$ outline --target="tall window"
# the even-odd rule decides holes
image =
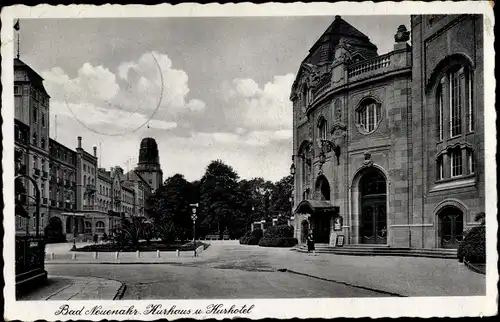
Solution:
[[[38,110],[36,106],[33,106],[33,122],[37,123],[35,122],[37,122]]]
[[[467,153],[468,162],[468,166],[469,174],[474,174],[475,172],[475,165],[474,154],[472,150],[468,150]]]
[[[46,145],[45,144],[45,138],[42,137],[41,140],[41,148],[45,149]]]
[[[363,131],[369,133],[374,132],[376,128],[381,119],[381,105],[372,100],[369,100],[364,103],[360,107],[357,112],[358,124]]]
[[[444,93],[443,91],[444,81],[444,77],[441,81],[441,84],[438,89],[438,93],[437,97],[438,103],[438,108],[437,123],[438,127],[437,128],[439,141],[443,141],[443,106],[444,101],[443,98]]]
[[[462,175],[462,156],[461,149],[455,149],[450,152],[451,165],[451,176],[454,177]]]
[[[42,112],[41,117],[42,126],[45,127],[45,113]]]
[[[473,74],[469,73],[466,76],[466,80],[468,88],[468,94],[467,109],[466,118],[468,130],[470,132],[474,131],[474,114],[473,101],[472,80],[472,75]]]
[[[44,171],[45,171],[45,160],[43,159],[41,159],[41,170]]]
[[[438,180],[442,180],[444,177],[443,159],[443,157],[442,155],[438,157],[437,162],[437,175],[436,179]]]
[[[35,145],[39,144],[38,143],[37,137],[37,133],[35,132],[33,132],[32,140],[32,144]]]
[[[37,169],[38,167],[38,159],[36,155],[34,155],[33,158],[33,169]]]
[[[327,139],[327,123],[325,119],[324,118],[320,120],[319,127],[319,135],[320,139],[325,140]]]
[[[461,69],[455,72],[450,73],[450,111],[450,136],[454,137],[462,133],[462,122],[461,116],[463,104],[463,88],[462,84],[463,72],[463,67]]]
[[[45,193],[45,183],[42,182],[41,185],[41,190],[40,188],[41,192],[40,190],[41,194],[41,198],[45,198],[46,194]]]

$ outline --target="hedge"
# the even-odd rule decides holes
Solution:
[[[259,246],[264,247],[292,247],[298,244],[298,240],[297,239],[292,237],[272,238],[262,237],[264,238],[261,238],[258,244]]]
[[[469,262],[474,263],[486,263],[486,252],[485,247],[486,243],[485,232],[485,225],[474,227],[467,231],[462,241],[459,245],[457,252],[458,261],[462,262],[464,259]]]
[[[247,231],[244,236],[240,238],[240,244],[251,245],[258,245],[259,241],[263,236],[263,232],[262,229],[255,229],[252,231]]]
[[[285,225],[270,226],[265,232],[264,235],[265,238],[293,238],[294,231],[292,226],[289,226],[285,224]]]

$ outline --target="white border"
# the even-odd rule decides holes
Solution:
[[[437,13],[476,13],[485,15],[484,38],[484,70],[485,134],[485,165],[487,170],[486,179],[486,211],[488,215],[487,234],[487,296],[454,297],[347,299],[281,299],[219,300],[123,301],[71,301],[72,306],[90,306],[101,304],[110,309],[133,305],[143,311],[149,303],[162,303],[164,307],[174,305],[180,308],[202,308],[214,303],[255,305],[255,309],[245,318],[305,318],[318,317],[322,318],[345,317],[385,317],[416,316],[421,317],[448,316],[452,317],[489,315],[496,314],[497,282],[498,281],[496,243],[497,224],[496,220],[496,172],[495,155],[496,147],[494,98],[495,94],[493,33],[494,17],[492,9],[487,1],[470,2],[410,2],[360,3],[342,2],[333,4],[323,3],[268,4],[256,5],[251,3],[222,5],[218,4],[200,5],[192,3],[173,6],[166,4],[152,6],[136,5],[123,6],[117,5],[92,6],[86,5],[55,6],[41,5],[30,7],[22,5],[3,8],[1,13],[2,25],[1,35],[2,43],[2,117],[4,121],[2,128],[4,157],[2,161],[5,206],[4,213],[4,227],[14,227],[14,206],[13,171],[14,167],[13,154],[14,149],[13,130],[13,98],[13,67],[13,28],[14,18],[40,18],[125,17],[146,17],[241,16],[338,15],[426,14]],[[114,319],[118,320],[131,319],[153,320],[160,318],[212,318],[221,319],[235,316],[230,315],[204,316],[54,316],[56,309],[66,302],[52,301],[43,303],[35,302],[16,302],[14,294],[14,255],[12,249],[4,248],[4,261],[5,291],[5,319],[34,320],[40,319],[53,320],[83,319],[88,320]],[[15,230],[6,228],[3,245],[13,245]]]

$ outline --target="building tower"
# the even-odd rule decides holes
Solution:
[[[163,173],[161,169],[159,157],[158,147],[155,139],[147,137],[149,138],[144,138],[141,142],[139,152],[139,161],[135,171],[147,181],[153,190],[157,190],[162,183],[163,179]]]

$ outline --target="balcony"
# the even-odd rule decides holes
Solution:
[[[48,177],[48,172],[46,171],[42,171],[42,177],[43,179],[47,179]]]
[[[377,71],[383,69],[385,69],[390,66],[391,61],[390,54],[387,54],[354,64],[349,67],[348,72],[348,77],[353,78],[362,74],[366,74],[370,72]]]
[[[39,175],[40,177],[40,170],[38,169],[33,169],[33,174],[38,177]]]
[[[97,205],[83,205],[83,210],[86,211],[97,211],[99,210]]]

